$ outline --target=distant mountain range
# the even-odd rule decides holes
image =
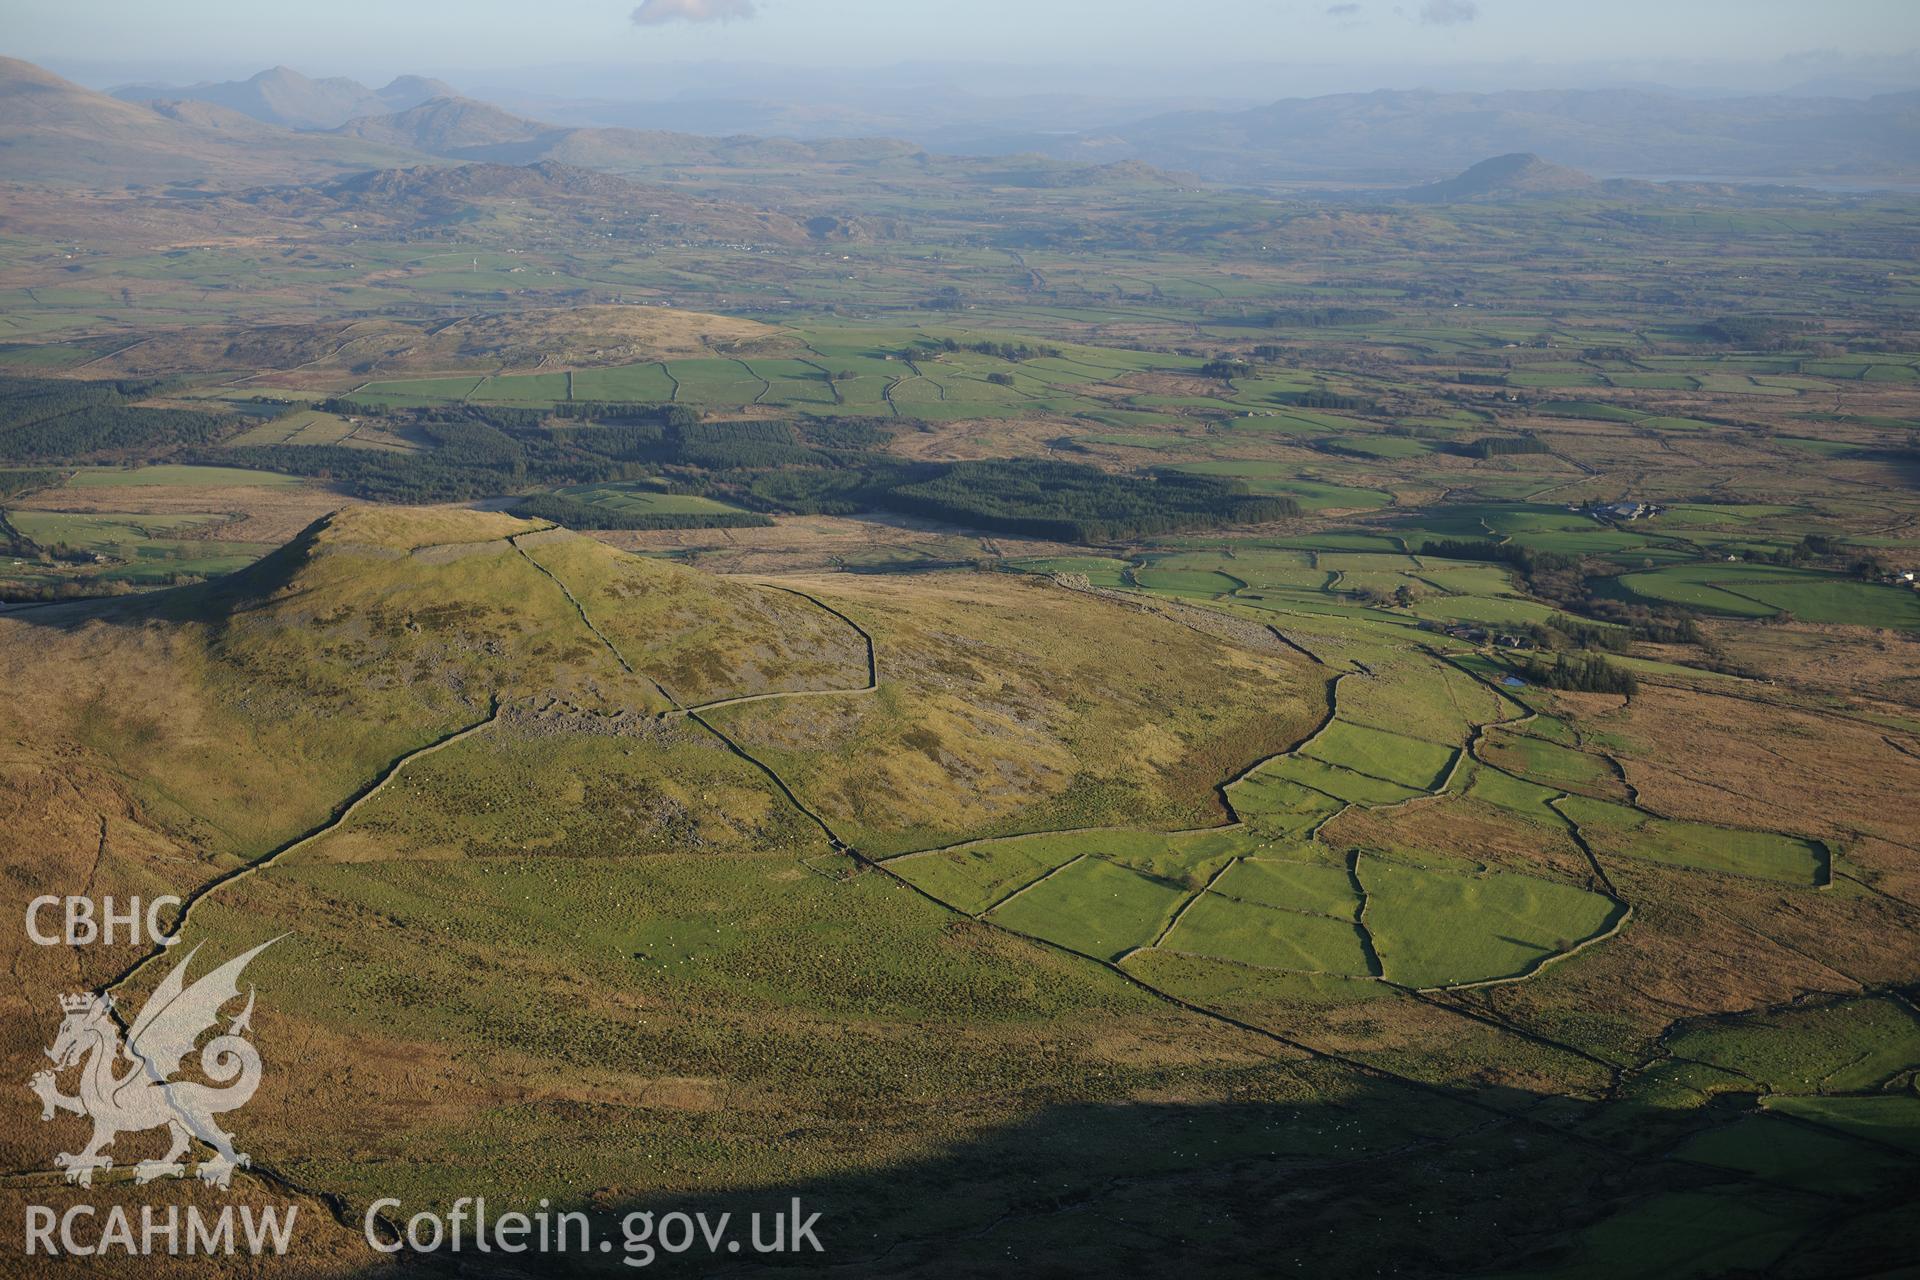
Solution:
[[[913,144],[889,140],[823,140],[815,143],[744,137],[718,139],[616,128],[571,128],[527,120],[445,91],[396,111],[366,115],[323,129],[292,129],[263,116],[276,110],[259,97],[233,96],[234,107],[203,98],[134,101],[85,89],[28,62],[0,57],[0,180],[118,185],[189,182],[247,185],[276,180],[320,178],[349,171],[406,167],[436,161],[482,161],[521,166],[547,160],[581,167],[630,171],[685,164],[746,167],[911,160],[924,154]],[[447,90],[437,82],[412,78],[394,82],[411,93],[426,87]],[[302,79],[308,85],[340,84]]]
[[[111,90],[111,95],[124,101],[143,103],[180,101],[210,103],[263,122],[297,130],[333,129],[357,118],[407,110],[429,100],[455,96],[454,88],[436,79],[403,75],[377,91],[346,77],[313,79],[282,65],[260,73],[245,81],[209,82],[182,87],[149,84],[127,85]]]
[[[725,137],[541,122],[459,95],[439,80],[403,76],[378,91],[346,79],[311,79],[282,67],[242,81],[171,90],[129,86],[111,96],[84,89],[27,62],[0,58],[0,180],[122,185],[191,182],[229,187],[456,161],[521,166],[546,162],[667,179],[686,169],[731,170],[737,175],[808,171],[834,180],[854,170],[1000,186],[1163,186],[1205,180],[1243,185],[1352,184],[1388,200],[1483,200],[1572,191],[1600,182],[1576,170],[1697,180],[1858,184],[1920,182],[1920,92],[1858,100],[1769,97],[1702,101],[1633,91],[1475,94],[1392,92],[1283,101],[1253,111],[1181,111],[1102,131],[975,140],[969,156],[937,155],[901,139]],[[1462,176],[1416,190],[1411,184],[1449,174]]]
[[[88,90],[24,61],[0,57],[0,179],[25,182],[83,183],[102,186],[205,181],[224,183],[303,179],[419,160],[418,154],[340,136],[291,132],[219,104],[197,101],[139,104]]]
[[[1672,176],[1714,179],[1920,179],[1920,92],[1863,99],[1766,97],[1700,100],[1659,93],[1609,90],[1478,94],[1393,91],[1285,100],[1244,112],[1190,111],[1162,115],[1113,128],[1062,135],[1013,135],[976,139],[972,148],[1003,153],[1036,152],[1064,160],[1103,162],[1131,159],[1231,183],[1336,180],[1394,182],[1458,171],[1490,155],[1537,153],[1607,176]]]
[[[1392,185],[1455,173],[1491,155],[1536,153],[1600,175],[1697,177],[1708,180],[1920,181],[1920,91],[1865,98],[1778,96],[1696,98],[1642,89],[1471,93],[1393,91],[1288,99],[1246,110],[1183,110],[1089,129],[1084,109],[1065,113],[1050,132],[997,131],[937,111],[905,141],[821,136],[801,119],[779,118],[813,141],[772,144],[787,161],[823,156],[875,158],[933,147],[949,154],[1003,156],[1028,153],[1081,164],[1132,161],[1233,183],[1285,183],[1330,180]],[[113,91],[122,100],[202,102],[289,129],[336,130],[363,141],[420,149],[432,154],[522,163],[544,158],[591,165],[628,163],[636,153],[660,160],[675,149],[690,157],[716,144],[689,144],[721,130],[689,133],[580,123],[588,104],[547,103],[561,123],[543,124],[460,95],[442,81],[406,75],[377,90],[345,78],[313,79],[281,66],[245,80],[185,87],[129,86]],[[699,120],[699,114],[665,112],[633,106],[631,123]],[[745,163],[771,144],[734,133],[726,141]]]
[[[401,112],[355,120],[333,131],[338,136],[455,159],[524,165],[547,159],[592,168],[628,169],[662,165],[703,163],[736,166],[905,159],[920,155],[921,149],[909,143],[886,139],[825,139],[808,142],[740,136],[719,138],[627,128],[567,127],[525,119],[480,101],[454,96],[436,98]]]

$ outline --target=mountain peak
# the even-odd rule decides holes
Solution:
[[[10,87],[18,85],[38,85],[44,87],[75,87],[69,82],[32,62],[0,55],[0,82]]]
[[[553,127],[517,117],[494,106],[448,93],[436,96],[394,112],[363,117],[348,122],[335,131],[344,135],[394,146],[418,148],[434,154],[460,154],[468,149],[528,142],[553,132]]]
[[[1514,152],[1477,162],[1456,177],[1402,192],[1402,198],[1426,202],[1486,201],[1558,194],[1585,190],[1597,186],[1597,180],[1578,170],[1554,164],[1531,152]]]
[[[285,65],[275,65],[243,80],[185,86],[129,85],[114,90],[114,96],[134,103],[160,100],[208,102],[273,125],[300,130],[331,130],[355,119],[405,110],[434,98],[453,96],[455,91],[441,81],[419,76],[400,76],[377,92],[347,77],[312,77]]]
[[[396,77],[376,93],[383,100],[405,100],[415,103],[444,98],[458,98],[460,93],[452,86],[436,78],[409,74]]]

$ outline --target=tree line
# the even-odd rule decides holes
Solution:
[[[622,511],[612,507],[582,502],[559,494],[537,493],[520,498],[512,508],[512,514],[525,518],[544,519],[574,529],[603,530],[640,530],[728,528],[770,526],[773,522],[767,515],[751,512],[730,512],[682,513]]]
[[[1429,539],[1422,542],[1420,555],[1433,557],[1509,564],[1519,569],[1524,576],[1532,577],[1536,572],[1576,568],[1578,558],[1561,553],[1540,551],[1512,542],[1497,542],[1488,540]]]
[[[1523,676],[1533,683],[1550,688],[1570,691],[1630,695],[1637,691],[1638,681],[1631,671],[1614,665],[1598,654],[1560,655],[1550,664],[1537,659],[1529,662],[1523,670]]]
[[[1020,362],[1042,358],[1059,358],[1062,354],[1061,349],[1049,345],[1002,341],[981,341],[963,344],[950,337],[940,339],[936,349],[946,353],[965,351],[992,356],[1011,362]]]
[[[1465,456],[1486,460],[1500,456],[1546,454],[1552,452],[1547,444],[1531,433],[1525,433],[1515,436],[1501,436],[1483,437],[1458,446],[1453,451]]]
[[[237,421],[232,413],[141,407],[131,403],[160,393],[169,384],[154,380],[118,380],[96,381],[0,377],[0,460],[21,461],[92,457],[106,454],[147,453],[160,449],[215,440],[233,427]]]
[[[1307,308],[1280,308],[1268,314],[1267,325],[1276,328],[1320,328],[1377,324],[1391,320],[1394,313],[1383,309],[1332,305]]]
[[[1171,472],[1121,477],[1076,462],[1015,460],[914,464],[882,453],[894,430],[862,420],[702,422],[682,406],[620,405],[617,423],[553,422],[545,411],[460,404],[383,413],[399,430],[433,447],[407,452],[334,446],[259,445],[203,451],[192,459],[320,478],[370,501],[414,503],[452,501],[588,483],[645,479],[735,502],[750,511],[737,516],[623,513],[547,493],[530,493],[515,505],[518,511],[580,528],[709,527],[761,523],[769,513],[844,514],[877,509],[1061,541],[1102,542],[1231,524],[1260,523],[1299,514],[1291,498],[1252,494],[1241,481]],[[363,408],[350,399],[330,403],[335,413]]]
[[[1149,477],[1113,475],[1082,464],[1048,460],[1005,460],[949,463],[936,475],[894,487],[880,501],[889,509],[954,523],[1061,541],[1104,542],[1238,523],[1261,523],[1299,514],[1299,505],[1291,499],[1250,494],[1242,483],[1169,471]]]

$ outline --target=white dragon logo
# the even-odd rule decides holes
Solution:
[[[28,1086],[41,1099],[43,1122],[64,1110],[93,1119],[93,1138],[81,1152],[56,1155],[53,1163],[65,1169],[68,1182],[90,1187],[95,1169],[111,1169],[113,1158],[101,1153],[121,1134],[166,1126],[172,1145],[162,1159],[139,1161],[134,1172],[136,1184],[186,1173],[185,1157],[195,1137],[215,1149],[215,1158],[199,1163],[196,1176],[209,1185],[229,1188],[234,1170],[251,1164],[248,1156],[235,1151],[232,1137],[215,1123],[214,1116],[243,1107],[254,1095],[261,1078],[261,1058],[246,1036],[253,1009],[253,991],[225,1034],[214,1036],[199,1052],[200,1071],[219,1086],[172,1080],[203,1033],[219,1021],[221,1007],[239,996],[238,979],[248,962],[279,939],[270,940],[223,964],[188,987],[185,974],[197,946],[170,971],[139,1011],[123,1045],[111,997],[102,993],[61,996],[63,1020],[53,1046],[46,1051],[55,1068],[35,1073]],[[80,1066],[77,1097],[60,1094],[56,1074]]]

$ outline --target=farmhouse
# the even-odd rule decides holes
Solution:
[[[1598,520],[1630,521],[1658,515],[1660,508],[1651,504],[1628,499],[1608,504],[1594,504],[1588,508],[1588,513]]]

